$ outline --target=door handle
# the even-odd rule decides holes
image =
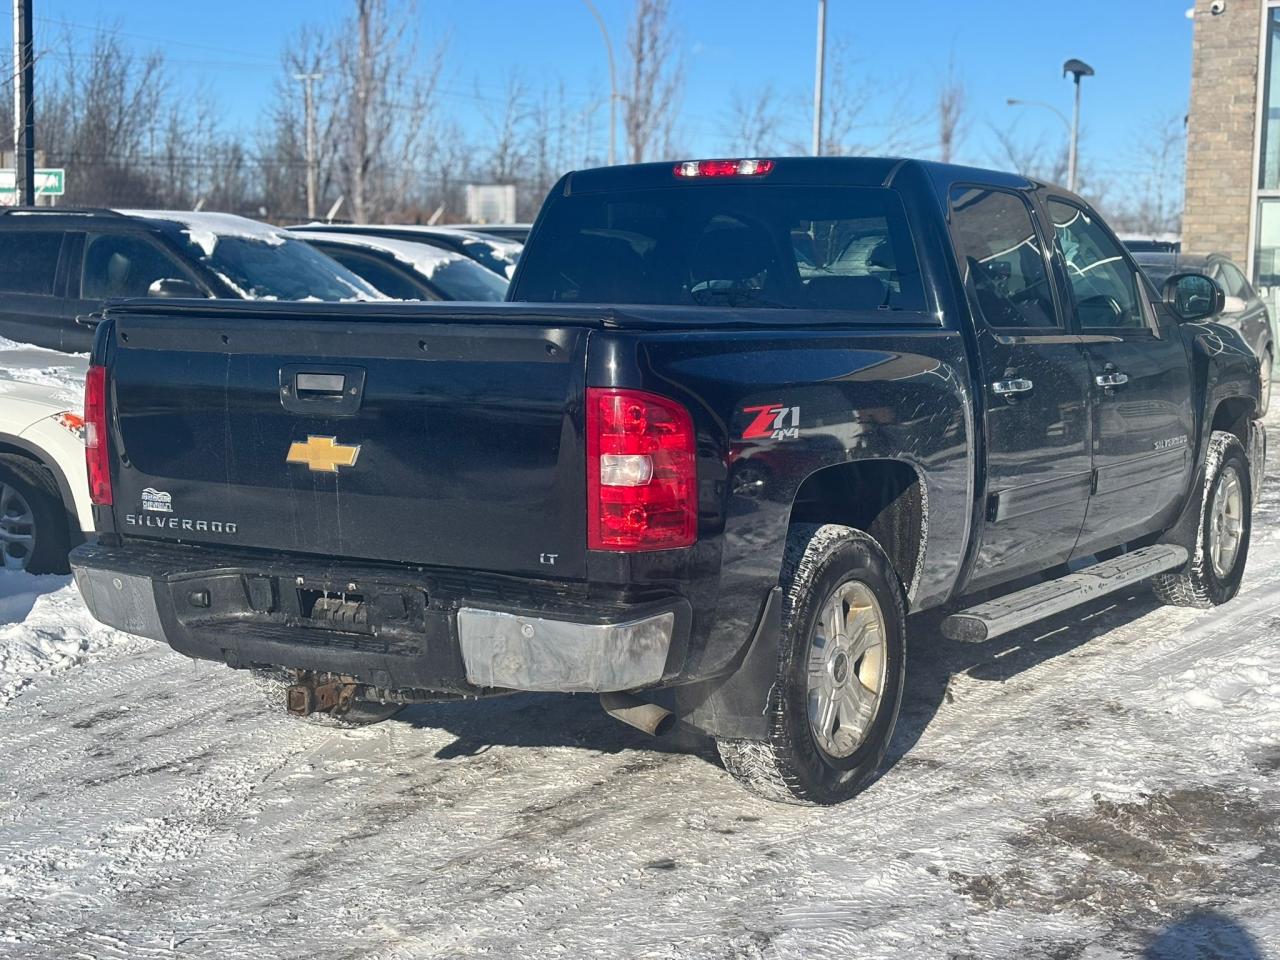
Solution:
[[[999,380],[992,383],[991,388],[996,395],[1005,396],[1013,396],[1030,392],[1034,386],[1032,381],[1022,378],[1012,378],[1014,379]]]
[[[1126,374],[1118,372],[1110,372],[1095,376],[1095,382],[1099,387],[1108,388],[1112,388],[1125,385],[1129,382],[1129,378]]]
[[[76,315],[74,319],[76,324],[87,327],[93,328],[103,321],[105,315],[99,311],[86,314]]]

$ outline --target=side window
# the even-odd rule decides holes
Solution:
[[[1252,297],[1252,291],[1242,273],[1231,262],[1221,262],[1220,267],[1220,281],[1226,295],[1248,300]]]
[[[1014,194],[980,187],[955,187],[950,196],[952,238],[966,287],[988,325],[997,328],[1045,328],[1059,325],[1040,239],[1025,200]]]
[[[322,252],[373,285],[378,291],[393,299],[407,301],[433,299],[421,291],[407,278],[393,268],[380,262],[375,258],[366,256],[335,247],[317,247]]]
[[[55,276],[64,235],[63,231],[5,230],[0,233],[0,292],[41,295],[53,295]]]
[[[1064,263],[1082,329],[1115,328],[1147,328],[1146,315],[1141,303],[1141,289],[1136,275],[1119,246],[1089,214],[1073,205],[1052,199],[1046,204],[1054,224],[1056,242]]]
[[[91,234],[86,239],[80,297],[91,300],[128,297],[145,297],[150,295],[152,285],[161,279],[188,279],[188,273],[172,258],[144,237],[126,234]]]

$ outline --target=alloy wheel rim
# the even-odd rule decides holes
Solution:
[[[30,506],[20,491],[12,485],[0,484],[0,562],[6,570],[25,570],[34,550],[36,531],[34,516]]]
[[[818,747],[832,759],[842,759],[851,755],[863,744],[879,713],[884,691],[887,653],[885,623],[878,603],[869,587],[858,581],[848,581],[835,588],[822,605],[808,651],[807,711],[811,732]]]
[[[1210,561],[1215,574],[1220,579],[1226,578],[1234,568],[1243,537],[1244,526],[1242,485],[1235,467],[1229,465],[1223,469],[1215,484],[1208,534],[1208,549]]]

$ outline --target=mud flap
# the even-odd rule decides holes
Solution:
[[[1247,453],[1249,459],[1252,501],[1255,506],[1259,499],[1265,470],[1266,450],[1267,440],[1264,422],[1260,419],[1251,421],[1249,427],[1249,441]]]
[[[768,710],[771,693],[778,671],[782,600],[781,587],[774,587],[767,596],[755,631],[735,661],[732,672],[715,680],[673,688],[674,698],[673,711],[683,720],[707,734],[723,738],[763,740],[769,737]]]

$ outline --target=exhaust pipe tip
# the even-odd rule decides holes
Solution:
[[[625,693],[605,693],[600,695],[601,706],[607,714],[622,722],[651,736],[658,737],[666,735],[675,725],[677,718],[672,712],[660,706],[643,701],[632,695]]]

